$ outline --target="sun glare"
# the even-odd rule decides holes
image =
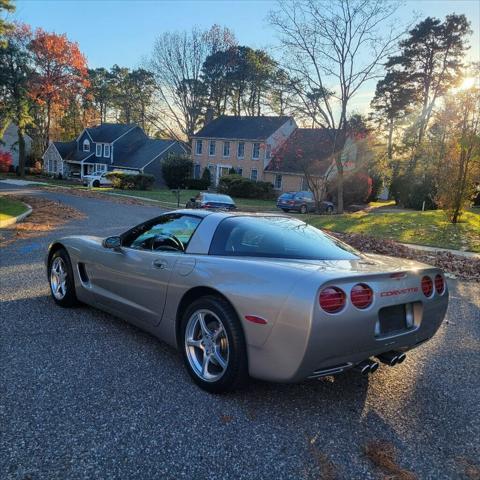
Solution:
[[[467,90],[471,88],[475,85],[477,79],[474,77],[466,77],[458,88],[460,90]]]

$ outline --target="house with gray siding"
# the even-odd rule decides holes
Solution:
[[[162,161],[170,155],[183,155],[188,154],[188,147],[183,143],[173,139],[150,139],[137,124],[112,124],[106,123],[93,127],[85,128],[78,138],[69,142],[51,142],[43,156],[44,171],[48,174],[65,178],[78,178],[98,172],[111,171],[130,171],[151,174],[155,176],[157,185],[163,185],[161,166]]]

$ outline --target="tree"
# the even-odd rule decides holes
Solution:
[[[396,10],[396,4],[377,1],[353,0],[336,0],[319,2],[315,0],[301,0],[294,2],[281,1],[279,11],[270,13],[270,21],[280,34],[285,55],[284,64],[290,75],[295,80],[296,90],[299,100],[310,117],[312,126],[329,128],[332,136],[332,156],[334,152],[338,181],[338,211],[343,213],[343,168],[339,146],[342,146],[346,139],[347,115],[351,100],[364,84],[377,76],[383,60],[391,54],[399,35],[387,22]]]
[[[187,157],[179,155],[172,155],[166,158],[162,164],[162,172],[163,178],[168,187],[172,189],[181,188],[185,188],[187,180],[191,177],[193,166],[193,162]]]
[[[464,209],[472,204],[476,183],[480,177],[480,84],[448,96],[442,109],[437,114],[431,129],[433,152],[437,159],[438,164],[437,175],[438,188],[437,199],[440,207],[445,210],[449,219],[453,224],[458,222]]]
[[[466,36],[471,33],[470,24],[464,15],[451,14],[447,16],[443,24],[439,19],[428,17],[419,23],[409,32],[409,36],[400,43],[401,54],[390,58],[387,64],[387,68],[401,71],[409,81],[410,86],[417,94],[421,110],[416,123],[416,138],[410,163],[410,169],[414,169],[418,160],[419,148],[422,143],[437,100],[457,84],[461,75],[462,63],[467,47]]]
[[[210,187],[211,183],[211,173],[207,166],[206,168],[205,166],[203,173],[202,174],[201,180],[205,182],[206,188]]]
[[[195,28],[188,32],[163,33],[155,42],[152,54],[147,68],[152,71],[155,77],[159,99],[164,109],[165,120],[160,126],[165,129],[165,123],[169,123],[185,137],[190,138],[200,125],[204,115],[207,96],[207,92],[201,78],[202,67],[207,57],[217,51],[227,49],[235,39],[229,29],[213,26],[209,31],[203,31]]]
[[[0,49],[0,85],[1,119],[0,133],[13,121],[17,127],[19,159],[19,175],[24,177],[26,159],[25,154],[25,130],[32,122],[32,118],[29,112],[30,108],[29,86],[28,81],[31,74],[30,55],[27,47],[31,38],[31,32],[29,26],[18,24],[6,34],[7,42],[5,47]]]
[[[32,53],[35,69],[35,73],[32,77],[30,91],[32,98],[43,107],[46,119],[45,130],[44,147],[47,148],[50,140],[52,118],[52,114],[56,108],[61,110],[68,105],[68,101],[73,95],[81,94],[88,85],[88,81],[86,61],[77,44],[68,40],[65,34],[61,35],[46,32],[41,29],[37,29],[29,46]]]
[[[107,121],[108,109],[113,105],[113,88],[112,75],[104,68],[88,69],[89,85],[86,91],[86,103],[91,103],[98,112],[99,114],[100,123],[106,123]]]
[[[6,21],[0,16],[0,48],[4,48],[6,46],[7,42],[5,38],[3,38],[6,34],[14,28],[11,24]],[[15,11],[15,6],[13,5],[12,0],[0,0],[0,12],[11,12]]]

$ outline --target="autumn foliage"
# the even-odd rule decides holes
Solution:
[[[12,156],[10,152],[4,152],[0,151],[0,172],[2,173],[8,173],[12,164]]]

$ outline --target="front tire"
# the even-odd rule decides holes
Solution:
[[[184,362],[190,376],[199,387],[211,393],[222,393],[235,390],[245,385],[248,380],[248,366],[246,346],[243,331],[235,311],[225,299],[215,296],[205,296],[195,301],[188,307],[183,316],[181,326],[181,345]]]
[[[92,187],[99,188],[100,186],[100,181],[98,180],[94,180],[92,184],[94,186]]]
[[[302,205],[300,208],[300,213],[302,214],[306,214],[308,210],[306,205]]]
[[[282,208],[283,212],[288,213],[289,211],[289,209]]]
[[[51,295],[56,304],[65,308],[76,306],[78,303],[75,292],[75,286],[72,265],[67,251],[63,248],[61,248],[53,253],[50,259],[48,267],[48,273]]]

